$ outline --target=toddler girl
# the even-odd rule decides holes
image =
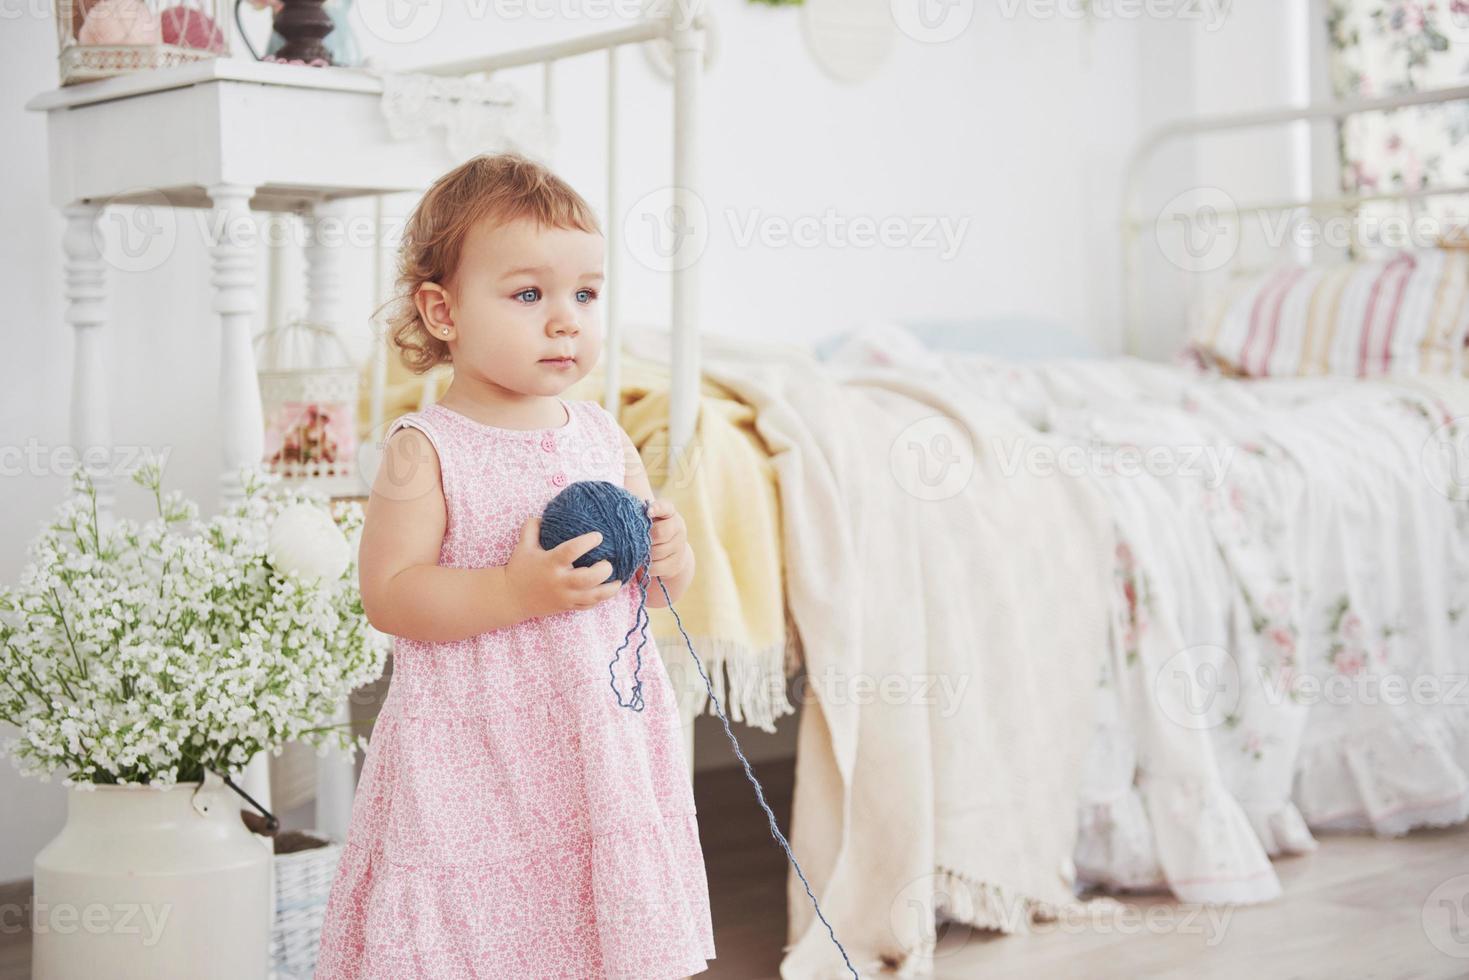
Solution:
[[[705,874],[679,716],[667,674],[649,637],[641,655],[642,712],[619,706],[619,692],[632,692],[637,634],[617,661],[614,692],[608,665],[636,621],[639,581],[610,581],[609,561],[577,569],[572,563],[602,539],[593,531],[546,551],[539,544],[540,513],[552,497],[574,480],[614,480],[651,505],[651,573],[677,601],[695,572],[683,520],[669,502],[654,498],[638,453],[612,416],[595,401],[569,401],[558,395],[594,368],[602,346],[598,302],[605,245],[588,203],[560,179],[531,160],[509,154],[475,158],[436,180],[408,220],[400,253],[393,342],[412,371],[451,361],[453,380],[438,403],[393,422],[367,508],[359,555],[363,608],[372,625],[395,636],[392,681],[369,742],[348,835],[325,912],[316,980],[498,980],[594,978],[665,980],[703,972],[715,955]],[[647,605],[666,604],[652,580]]]

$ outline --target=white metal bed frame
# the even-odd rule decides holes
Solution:
[[[1146,166],[1161,147],[1180,140],[1213,134],[1271,127],[1328,119],[1340,121],[1356,114],[1469,100],[1469,85],[1376,98],[1330,102],[1267,111],[1224,114],[1178,120],[1159,126],[1139,141],[1125,165],[1122,216],[1122,244],[1124,268],[1123,325],[1125,353],[1138,355],[1143,326],[1142,246],[1148,229],[1163,217],[1188,218],[1188,214],[1149,215],[1141,207],[1142,179]],[[1302,200],[1268,201],[1234,206],[1221,215],[1238,221],[1248,214],[1258,215],[1304,210],[1314,213],[1348,213],[1363,204],[1381,201],[1411,202],[1440,196],[1469,195],[1469,184],[1409,191],[1315,197]]]

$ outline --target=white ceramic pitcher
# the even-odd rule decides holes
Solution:
[[[32,980],[201,980],[264,980],[268,974],[271,913],[269,852],[240,820],[240,799],[212,772],[203,782],[181,783],[173,787],[99,786],[94,789],[68,788],[67,821],[57,837],[38,853],[34,862]]]

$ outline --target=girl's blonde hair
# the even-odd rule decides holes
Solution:
[[[592,209],[577,192],[543,165],[516,153],[478,155],[438,178],[415,207],[407,220],[397,258],[395,296],[386,303],[394,307],[387,318],[390,340],[407,368],[418,375],[452,359],[447,343],[431,335],[413,299],[424,282],[446,283],[455,275],[468,231],[482,218],[504,223],[527,218],[539,225],[603,233]]]

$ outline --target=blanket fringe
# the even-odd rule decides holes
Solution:
[[[791,661],[794,632],[788,629],[784,641],[757,649],[720,638],[691,637],[694,647],[721,705],[732,721],[740,721],[770,733],[776,733],[776,719],[796,712],[786,694],[787,667]],[[656,638],[657,648],[677,694],[682,712],[688,717],[700,714],[717,714],[707,688],[689,654],[682,635]]]
[[[1027,934],[1036,921],[1055,922],[1064,917],[1089,916],[1100,910],[1115,908],[1119,903],[1108,897],[1055,903],[1024,896],[1004,886],[977,880],[955,870],[939,866],[936,871],[935,911],[965,925],[1011,934]]]

